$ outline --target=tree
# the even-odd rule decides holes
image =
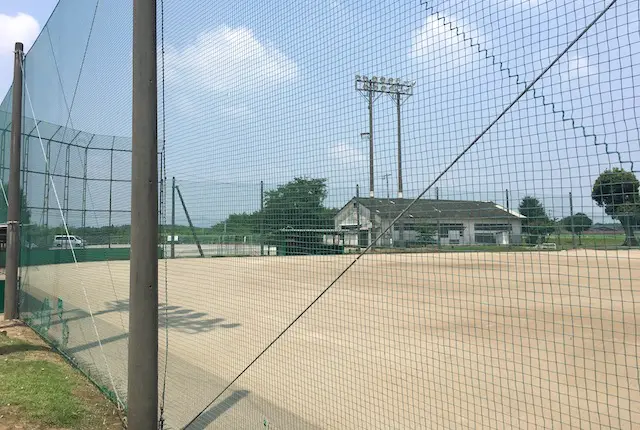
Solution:
[[[554,223],[548,216],[542,204],[537,198],[530,196],[526,196],[522,200],[519,206],[520,214],[526,217],[522,222],[522,230],[524,234],[528,235],[528,243],[535,244],[545,240],[547,236],[553,232],[555,228]]]
[[[262,217],[265,233],[271,237],[280,237],[280,232],[284,229],[333,229],[333,217],[336,211],[322,206],[327,195],[325,179],[301,178],[296,178],[272,191],[266,191]],[[318,235],[309,234],[304,236],[306,241],[314,242],[318,240]]]
[[[420,224],[416,225],[417,237],[418,241],[423,244],[434,244],[439,242],[434,238],[438,232],[437,226],[433,224]]]
[[[582,245],[582,233],[587,230],[593,225],[592,221],[586,214],[582,213],[577,213],[572,216],[567,217],[562,220],[562,223],[565,229],[572,232],[572,234],[577,234],[579,239],[579,244]]]
[[[246,236],[260,233],[260,211],[251,213],[231,214],[226,220],[218,223],[211,228],[211,233],[221,235],[225,234],[230,235]]]
[[[1,185],[4,187],[4,193],[0,197],[0,223],[6,223],[8,219],[8,206],[5,197],[8,199],[8,184],[5,183]],[[24,225],[30,224],[31,213],[27,206],[27,201],[26,196],[22,190],[20,190],[21,218],[20,222]]]
[[[638,242],[634,234],[634,226],[640,219],[640,194],[639,196],[640,183],[633,172],[628,172],[620,168],[606,169],[595,181],[592,190],[592,198],[599,207],[604,207],[605,213],[614,219],[620,221],[625,231],[625,240],[622,246],[638,246]]]

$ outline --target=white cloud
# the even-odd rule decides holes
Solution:
[[[223,92],[230,91],[251,92],[294,81],[298,74],[297,64],[277,49],[257,39],[251,30],[246,28],[233,28],[225,26],[199,35],[193,44],[181,49],[174,47],[167,49],[165,56],[168,85],[180,85],[185,84],[200,91],[215,92]]]
[[[338,163],[344,166],[350,166],[352,167],[362,165],[367,161],[367,157],[365,153],[352,144],[345,142],[340,142],[329,146],[328,150],[330,158],[336,163]]]
[[[238,119],[246,118],[253,113],[250,105],[235,103],[227,103],[222,107],[221,111],[222,115],[228,118],[230,117]]]
[[[470,26],[450,17],[430,15],[419,29],[414,33],[410,56],[415,59],[427,62],[430,68],[434,67],[447,70],[457,69],[478,59],[477,49],[472,47],[469,38],[473,38],[475,43],[484,43],[479,34]]]
[[[586,78],[593,75],[597,75],[597,68],[590,65],[587,57],[582,57],[573,55],[575,56],[570,56],[568,61],[564,67],[566,76],[569,80],[574,80]]]
[[[533,7],[537,6],[542,2],[539,0],[509,0],[507,3],[513,6],[529,7]]]
[[[26,53],[36,39],[40,31],[40,26],[36,19],[29,15],[23,13],[19,13],[15,16],[9,16],[4,14],[0,14],[0,55],[11,54],[14,50],[15,42],[23,42]]]
[[[36,39],[40,31],[40,27],[37,21],[31,16],[23,13],[19,13],[15,16],[11,16],[4,14],[0,14],[0,103],[11,83],[13,76],[13,62],[12,58],[16,42],[22,42],[26,53]]]

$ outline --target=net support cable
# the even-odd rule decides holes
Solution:
[[[161,170],[161,178],[162,182],[161,186],[160,215],[162,227],[166,227],[167,205],[167,195],[166,190],[167,184],[166,161],[166,121],[165,98],[165,51],[164,28],[164,0],[160,0],[160,12],[161,68],[161,107],[162,129]],[[164,326],[164,335],[165,349],[161,392],[158,425],[158,429],[163,429],[165,422],[164,412],[166,399],[169,346],[168,299],[168,269],[167,248],[166,240],[160,240],[163,244],[164,270],[164,313],[165,317]],[[166,229],[161,228],[160,233],[162,237],[166,237]]]
[[[92,309],[84,282],[81,276],[80,283],[90,317],[101,353],[103,357],[107,372],[119,409],[124,409],[124,404],[120,397],[109,365],[97,327]],[[70,237],[68,226],[59,198],[56,187],[52,180],[52,187],[61,217],[66,235]],[[40,133],[39,128],[36,121],[36,130],[46,166],[49,167],[49,161]],[[31,99],[28,87],[25,79],[25,92],[33,118],[36,119],[35,111]],[[76,269],[80,269],[73,244],[69,240],[70,244],[70,248]]]
[[[65,130],[63,133],[62,141],[64,142],[69,123],[73,129],[72,114],[72,110],[75,103],[77,92],[84,67],[90,42],[96,18],[100,0],[96,0],[96,4],[94,9],[92,18],[80,66],[77,79],[75,84],[71,102],[69,105],[64,93],[64,89],[60,72],[50,36],[49,31],[47,26],[47,32],[49,35],[49,40],[51,48],[58,79],[60,83],[64,102],[68,112],[67,119],[65,125]],[[61,152],[62,146],[60,146],[54,165],[54,171],[55,169]]]
[[[66,111],[67,117],[63,132],[55,162],[52,170],[48,168],[49,172],[53,171],[55,172],[63,146],[68,145],[65,141],[65,137],[69,124],[74,131],[75,129],[72,117],[72,110],[74,106],[77,92],[84,67],[98,11],[100,0],[96,0],[90,25],[86,43],[84,47],[83,55],[78,74],[74,87],[71,103],[70,104],[64,91],[64,86],[53,44],[48,26],[46,29],[49,43],[58,80],[59,82]],[[114,284],[114,278],[109,261],[106,261],[111,285],[116,301],[119,300]],[[95,207],[95,205],[91,190],[88,187],[87,193],[92,206]],[[126,330],[121,310],[118,313],[123,330]],[[81,150],[81,146],[75,146],[80,159],[82,159]],[[98,222],[97,214],[93,210],[95,222]],[[77,132],[76,137],[81,132]]]

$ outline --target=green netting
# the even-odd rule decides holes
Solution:
[[[113,31],[130,40],[131,23],[125,17],[131,17],[131,4],[111,5],[80,1],[63,1],[58,4],[34,44],[28,50],[23,67],[24,91],[20,189],[22,197],[20,266],[20,316],[71,359],[120,405],[126,403],[127,335],[128,331],[126,315],[127,298],[126,289],[117,290],[116,285],[129,283],[126,272],[116,266],[128,266],[129,254],[131,151],[130,120],[120,106],[125,106],[130,93],[113,90],[95,80],[104,73],[114,78],[130,73],[131,65],[123,61],[131,50],[118,43],[110,43]],[[5,190],[8,182],[11,124],[11,89],[0,105],[0,176]],[[94,102],[100,92],[102,118],[95,117]],[[0,222],[6,222],[6,202],[0,198]],[[109,45],[111,62],[99,51]],[[0,256],[4,268],[4,250]]]
[[[159,162],[160,414],[170,428],[632,428],[640,419],[640,387],[638,383],[638,273],[640,99],[636,90],[640,75],[640,3],[631,0],[539,1],[488,0],[272,2],[163,0],[158,2],[158,124]],[[132,1],[61,0],[25,60],[25,79],[31,99],[26,102],[23,134],[21,316],[72,358],[101,385],[126,404],[131,187],[131,69]],[[0,106],[0,178],[8,181],[10,92]],[[66,232],[84,242],[74,259],[69,249],[56,249],[55,237]],[[0,202],[0,222],[7,211]]]

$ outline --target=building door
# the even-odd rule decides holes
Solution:
[[[460,233],[462,233],[458,230],[449,230],[448,233],[449,244],[459,244],[460,242]]]
[[[364,247],[368,246],[369,242],[368,241],[368,237],[369,231],[367,230],[360,230],[358,236],[358,246]]]

